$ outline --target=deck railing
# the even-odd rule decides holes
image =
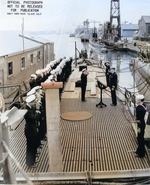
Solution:
[[[9,133],[8,131],[9,127],[16,123],[21,117],[24,117],[26,110],[19,112],[21,110],[17,110],[17,108],[15,108],[15,110],[13,109],[8,112],[2,113],[0,113],[0,168],[3,168],[3,178],[5,183],[8,184],[16,184],[16,181],[14,172],[12,166],[10,158],[11,159],[12,159],[29,185],[33,185],[33,184],[30,179],[29,179],[24,171],[18,162],[15,158],[13,154],[11,152],[9,148]],[[15,116],[15,120],[14,118]]]
[[[125,101],[127,106],[128,104],[128,108],[129,107],[133,106],[134,110],[134,116],[137,116],[135,115],[136,105],[136,98],[135,94],[131,92],[125,88]],[[144,124],[150,125],[150,113],[149,115],[150,109],[150,102],[147,102],[145,101],[147,108],[148,116],[146,120],[146,123]]]

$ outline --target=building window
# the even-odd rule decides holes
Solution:
[[[33,54],[30,55],[31,61],[31,66],[33,63]]]
[[[8,63],[8,75],[12,75],[13,73],[13,62],[9,62],[11,63]]]
[[[25,57],[22,57],[21,62],[21,69],[24,69],[25,67]]]
[[[42,56],[41,58],[41,53],[42,52],[38,51],[38,61],[41,61]]]
[[[150,34],[150,26],[148,26],[148,34]]]

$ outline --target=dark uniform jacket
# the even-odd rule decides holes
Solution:
[[[86,87],[87,83],[87,73],[86,75],[82,73],[81,76],[81,87]]]
[[[38,76],[36,80],[37,85],[40,86],[43,81],[43,78],[40,76]]]
[[[106,70],[105,74],[109,76],[110,75],[109,71],[110,69],[110,65],[107,66],[105,63],[106,69]]]
[[[138,105],[136,108],[136,119],[140,121],[140,123],[138,123],[138,127],[140,128],[144,128],[143,127],[145,128],[145,121],[144,119],[146,111],[146,106],[143,102],[143,105]]]
[[[26,113],[24,117],[26,121],[25,130],[25,136],[28,137],[32,137],[37,135],[37,131],[36,122],[39,116],[38,112],[37,114],[36,111],[36,107],[34,106],[30,107],[32,108],[28,108],[28,112]]]
[[[36,85],[37,87],[37,83],[35,79],[31,79],[29,83],[30,85],[30,87],[31,89],[35,87]]]
[[[111,89],[114,85],[115,90],[117,87],[117,73],[115,71],[114,73],[110,75],[110,87]]]

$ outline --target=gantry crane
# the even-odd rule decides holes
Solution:
[[[110,24],[112,28],[112,25],[113,19],[117,19],[117,28],[119,40],[121,37],[121,31],[120,16],[120,0],[111,0],[110,16]]]

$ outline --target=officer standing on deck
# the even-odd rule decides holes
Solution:
[[[107,87],[111,86],[110,85],[109,83],[110,69],[110,63],[108,62],[105,63],[106,68],[106,72],[105,73],[106,77]]]
[[[138,106],[136,108],[136,118],[138,122],[138,139],[137,137],[138,143],[138,147],[136,151],[137,156],[135,157],[139,157],[141,158],[145,156],[144,138],[145,126],[145,119],[144,121],[145,114],[147,109],[145,104],[144,103],[144,97],[143,95],[139,95],[136,97]]]
[[[87,82],[87,77],[88,73],[86,68],[85,67],[82,71],[81,78],[81,98],[82,102],[86,102],[85,97],[86,88]]]
[[[109,105],[113,106],[116,106],[117,104],[116,92],[117,86],[117,73],[115,72],[115,68],[113,68],[115,67],[111,68],[110,73],[110,85],[111,93],[112,103]]]

